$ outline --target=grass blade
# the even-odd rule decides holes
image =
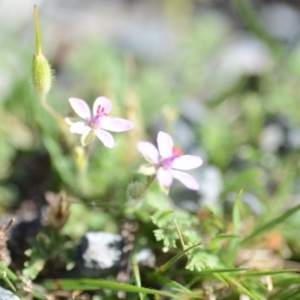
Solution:
[[[106,289],[116,291],[122,291],[132,293],[140,293],[156,295],[169,297],[175,299],[180,299],[180,296],[169,292],[161,291],[143,287],[139,287],[132,285],[120,283],[109,281],[94,279],[80,279],[76,280],[66,279],[60,280],[50,280],[44,281],[41,285],[49,290],[56,290],[58,286],[65,290],[77,290],[79,286],[81,290],[91,290]]]
[[[137,286],[139,287],[143,286],[141,284],[141,280],[139,268],[136,258],[136,257],[135,253],[132,257],[132,266],[133,272]],[[144,299],[144,295],[141,293],[139,293],[139,296],[140,300],[143,300]]]
[[[272,229],[280,224],[292,215],[300,210],[300,204],[289,210],[282,215],[270,221],[253,231],[248,237],[244,238],[241,242],[241,244],[245,244],[249,242],[255,238],[255,237],[268,230]]]
[[[195,248],[201,244],[202,243],[198,243],[198,244],[192,246],[186,249],[180,253],[173,257],[167,262],[163,265],[158,268],[158,272],[162,274],[163,273],[167,271],[173,264],[185,254],[189,251]]]
[[[240,205],[240,200],[243,192],[243,188],[237,195],[234,203],[232,215],[234,228],[234,233],[235,237],[240,235],[241,226]],[[239,246],[240,242],[240,240],[235,238],[234,240],[233,238],[229,246],[228,252],[226,254],[228,262],[229,260],[232,264],[233,263],[236,256],[236,252]]]

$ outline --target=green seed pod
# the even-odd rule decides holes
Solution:
[[[46,95],[49,91],[51,87],[52,79],[52,74],[50,65],[47,60],[44,56],[43,54],[34,54],[33,56],[32,77],[34,87],[38,95],[42,96],[46,96]]]
[[[34,17],[35,25],[36,47],[36,52],[33,56],[32,76],[33,82],[35,89],[39,96],[45,96],[49,91],[51,87],[52,79],[52,74],[50,65],[45,57],[42,53],[42,50],[40,33],[38,17],[38,11],[36,6],[34,6]]]

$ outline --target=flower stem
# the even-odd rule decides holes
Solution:
[[[42,106],[50,115],[56,119],[60,120],[64,120],[63,119],[51,106],[50,107],[46,101],[46,98],[42,96],[40,96],[39,99]]]
[[[156,177],[156,175],[151,175],[153,176],[148,177],[147,184],[145,186],[144,192],[148,192],[147,191],[155,179]]]
[[[35,26],[36,42],[36,55],[42,55],[41,42],[39,26],[38,14],[38,10],[36,5],[34,5],[34,16]]]

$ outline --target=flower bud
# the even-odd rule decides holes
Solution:
[[[142,183],[135,181],[130,183],[127,188],[127,197],[132,200],[140,200],[144,198],[145,194],[145,185]]]
[[[51,88],[52,78],[51,68],[47,60],[44,56],[43,54],[35,54],[33,55],[33,59],[32,74],[33,84],[38,95],[42,96],[46,96],[50,89]]]
[[[37,6],[34,6],[35,33],[36,39],[36,52],[33,56],[32,76],[33,82],[35,89],[39,96],[45,96],[49,91],[51,87],[52,79],[52,74],[50,65],[45,57],[42,53],[41,40],[39,27]]]
[[[90,131],[82,135],[80,141],[82,146],[84,147],[91,143],[94,139],[96,135],[94,131],[95,130],[90,130]]]

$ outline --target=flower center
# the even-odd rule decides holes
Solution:
[[[105,113],[104,108],[99,105],[97,109],[96,115],[91,118],[88,120],[88,124],[90,127],[94,129],[98,129],[100,127],[101,123],[101,118],[107,116],[107,113]]]
[[[165,170],[171,169],[173,162],[175,159],[183,155],[181,149],[175,146],[172,149],[172,154],[171,156],[166,158],[161,161],[161,165]]]

